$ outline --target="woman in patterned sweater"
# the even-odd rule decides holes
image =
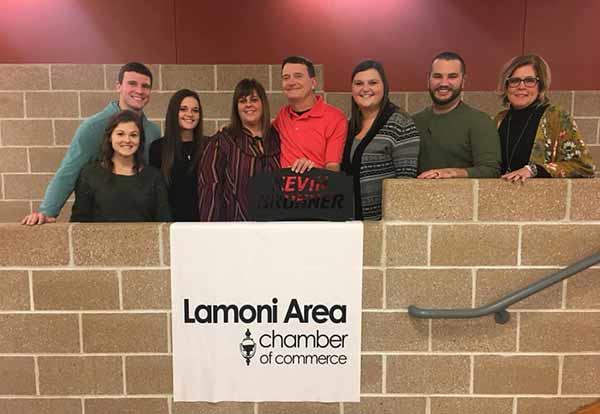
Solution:
[[[524,181],[533,177],[549,178],[554,177],[576,178],[594,176],[595,168],[589,151],[585,144],[573,119],[568,112],[557,106],[551,104],[547,95],[551,82],[550,68],[544,59],[537,55],[526,55],[513,58],[505,66],[500,74],[499,87],[503,103],[510,108],[501,112],[495,118],[499,131],[502,154],[502,179],[514,182]]]
[[[378,61],[366,60],[357,65],[352,73],[352,106],[347,138],[343,154],[342,171],[353,176],[354,182],[355,214],[356,219],[381,219],[382,179],[416,177],[420,137],[412,119],[389,100],[389,85],[382,66]]]

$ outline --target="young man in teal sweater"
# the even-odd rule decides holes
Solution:
[[[22,220],[21,224],[32,225],[56,222],[57,217],[69,196],[74,190],[80,172],[84,165],[97,158],[99,154],[105,128],[110,117],[121,110],[129,109],[142,115],[146,139],[145,146],[145,156],[148,161],[148,153],[151,143],[160,137],[160,130],[158,126],[147,119],[143,113],[143,109],[150,100],[153,79],[152,74],[146,66],[137,62],[130,62],[120,68],[116,89],[119,94],[119,100],[111,102],[101,111],[82,122],[75,134],[57,172],[50,182],[39,210],[28,215]]]

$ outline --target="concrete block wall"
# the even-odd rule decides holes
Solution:
[[[0,224],[0,413],[39,414],[393,414],[566,414],[600,398],[600,266],[596,266],[512,307],[510,322],[498,326],[491,317],[473,320],[416,320],[406,314],[410,303],[426,307],[471,307],[483,305],[600,249],[600,179],[588,180],[534,180],[522,186],[494,180],[465,180],[439,181],[389,180],[384,186],[384,221],[365,223],[364,241],[362,370],[361,403],[173,403],[172,396],[169,248],[169,224],[54,224],[31,228],[13,224]]]
[[[120,65],[33,64],[21,65],[2,64],[0,68],[0,222],[15,222],[38,207],[48,183],[58,166],[80,121],[99,111],[111,100],[116,98],[115,83]],[[168,101],[174,91],[181,88],[189,88],[199,91],[204,111],[206,134],[212,134],[229,119],[232,93],[237,81],[244,77],[253,77],[262,82],[268,92],[273,117],[286,101],[280,90],[279,65],[150,65],[155,78],[151,101],[146,110],[147,115],[162,126]],[[592,150],[595,161],[600,164],[599,124],[600,120],[600,91],[561,91],[552,93],[553,101],[570,110],[574,115],[586,141]],[[392,100],[408,112],[415,112],[430,104],[427,92],[393,92]],[[495,92],[465,92],[465,101],[493,115],[501,108]],[[318,66],[319,87],[327,101],[349,113],[350,97],[348,93],[327,93],[323,86],[322,67]],[[70,201],[60,216],[60,221],[67,221],[70,216]]]

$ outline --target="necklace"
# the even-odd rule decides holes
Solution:
[[[533,116],[540,105],[536,105],[533,109],[526,122],[520,134],[515,142],[514,146],[509,156],[511,119],[512,116],[509,110],[507,122],[506,145],[505,151],[505,155],[507,162],[507,172],[511,172],[511,162],[520,143],[522,139]]]

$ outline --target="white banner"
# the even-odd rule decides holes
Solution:
[[[298,222],[264,223],[249,222],[245,223],[176,223],[170,226],[171,261],[174,401],[359,401],[360,391],[361,313],[363,222]]]

